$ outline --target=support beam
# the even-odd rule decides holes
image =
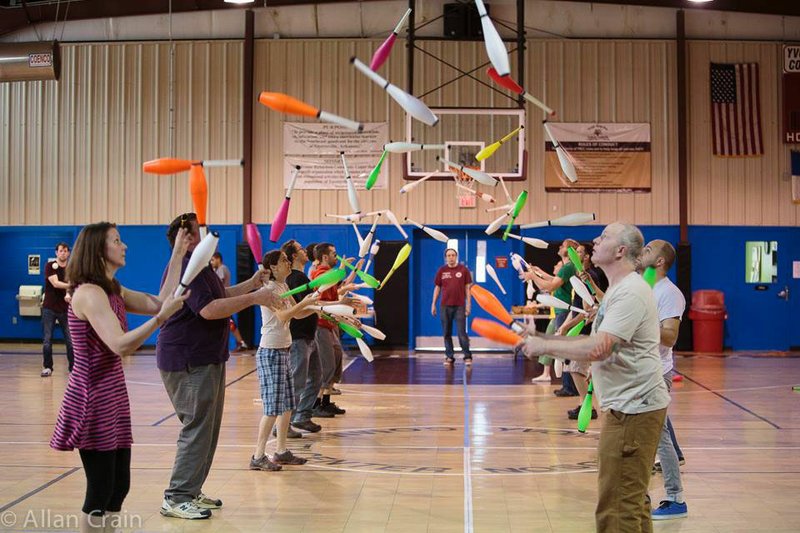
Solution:
[[[243,225],[252,222],[252,177],[253,173],[252,164],[253,140],[254,65],[254,14],[253,10],[246,10],[245,15],[245,34],[243,56],[243,120],[242,125],[243,153],[242,157],[244,162],[243,169]]]
[[[517,52],[518,74],[519,83],[524,87],[529,86],[525,78],[525,62],[526,38],[524,22],[525,18],[525,0],[517,0]],[[523,97],[519,94],[517,101],[520,108],[524,108],[525,102]]]
[[[415,31],[416,23],[415,24],[416,14],[416,0],[408,0],[408,6],[412,11],[408,20],[408,35],[406,44],[407,54],[407,67],[406,90],[409,94],[413,94],[414,70]],[[403,156],[405,159],[406,155]]]
[[[688,163],[687,84],[688,68],[686,56],[687,48],[685,25],[685,14],[684,10],[678,10],[676,14],[677,91],[678,171],[679,217],[680,238],[676,248],[677,254],[676,275],[677,285],[683,294],[687,302],[691,302],[691,246],[688,235]],[[687,351],[692,350],[693,340],[692,322],[687,318],[680,322],[679,336],[675,348],[679,350]]]
[[[687,71],[686,50],[687,46],[685,28],[685,13],[682,9],[676,13],[677,85],[678,155],[678,182],[680,238],[680,242],[688,242],[688,139],[687,108],[688,104],[687,97]]]

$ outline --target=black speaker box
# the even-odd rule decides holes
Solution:
[[[466,32],[467,38],[479,39],[483,39],[483,30],[480,17],[474,3],[467,4],[467,21]],[[485,4],[488,16],[490,13],[490,5]]]
[[[443,15],[444,37],[454,39],[479,39],[483,37],[482,27],[477,9],[474,3],[451,3],[443,5]],[[489,13],[489,6],[486,5],[487,13]]]
[[[237,244],[236,269],[236,278],[239,283],[248,279],[254,275],[254,261],[249,246],[247,242],[241,242]],[[255,324],[254,307],[249,307],[237,313],[237,326],[244,341],[251,346],[257,346],[260,339],[255,339]]]

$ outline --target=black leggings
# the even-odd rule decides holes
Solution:
[[[106,511],[111,512],[120,512],[122,503],[128,493],[130,485],[130,472],[131,452],[130,448],[122,448],[111,451],[79,450],[87,481],[87,486],[85,500],[82,510],[85,514],[104,515]]]

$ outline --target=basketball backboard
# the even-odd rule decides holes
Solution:
[[[411,152],[404,155],[404,178],[410,180],[418,179],[438,169],[433,179],[452,179],[452,173],[436,160],[437,155],[456,164],[480,169],[496,178],[501,177],[506,181],[518,181],[527,179],[526,169],[527,155],[525,139],[525,109],[507,108],[431,108],[440,119],[436,126],[430,127],[406,116],[406,142],[426,144],[446,144],[445,151],[426,150]],[[507,141],[488,158],[480,162],[474,156],[483,148],[499,140],[520,126],[519,134]]]

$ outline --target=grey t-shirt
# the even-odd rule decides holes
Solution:
[[[265,306],[260,306],[262,317],[261,337],[259,345],[260,348],[283,349],[288,349],[292,342],[289,324],[289,320],[284,322],[280,321],[271,309]],[[288,286],[284,283],[273,280],[265,287],[277,296],[289,290]],[[284,310],[288,310],[292,308],[294,304],[293,298],[278,298],[278,306]]]
[[[612,409],[627,414],[634,414],[652,411],[667,407],[670,400],[663,378],[659,352],[660,332],[657,307],[650,286],[637,274],[632,272],[607,291],[593,325],[592,334],[603,332],[619,337],[623,342],[615,347],[611,356],[603,361],[592,362],[592,376],[602,410]]]
[[[231,280],[231,274],[229,269],[222,263],[218,268],[214,270],[217,275],[223,283],[224,286],[226,287],[230,286]]]

